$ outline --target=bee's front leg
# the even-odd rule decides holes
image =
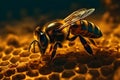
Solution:
[[[61,49],[62,45],[60,42],[56,42],[53,46],[51,50],[51,56],[49,64],[50,63],[51,63],[56,54],[56,51],[59,46]]]
[[[35,43],[36,41],[39,45],[39,42],[37,40],[33,40],[30,44],[28,50],[30,53],[31,46],[33,43],[34,52],[35,54]]]
[[[31,46],[33,43],[34,52],[35,54],[35,43],[36,41],[39,48],[39,50],[41,53],[42,56],[45,52],[46,48],[44,48],[40,45],[39,41],[35,40],[33,40],[30,44],[28,50],[30,53]]]

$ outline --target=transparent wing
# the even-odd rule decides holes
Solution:
[[[84,9],[80,9],[76,11],[75,11],[69,15],[69,16],[62,20],[66,23],[64,24],[59,28],[62,29],[66,27],[71,24],[72,24],[77,21],[81,19],[83,19],[93,13],[95,10],[94,8],[88,9],[82,8]]]
[[[88,16],[94,12],[96,10],[94,8],[88,9],[82,8],[84,9],[80,9],[76,11],[75,11],[63,20],[67,23],[70,22],[71,22],[82,19]]]

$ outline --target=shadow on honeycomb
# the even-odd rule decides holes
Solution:
[[[120,80],[120,33],[119,35],[120,30],[120,26],[119,24],[117,28],[113,29],[113,27],[108,29],[104,28],[109,25],[103,22],[98,20],[96,21],[93,20],[93,22],[97,23],[100,27],[103,32],[104,36],[99,39],[95,40],[98,46],[99,47],[96,47],[91,44],[90,44],[92,47],[95,55],[91,56],[86,53],[78,39],[72,42],[65,42],[64,44],[64,48],[59,49],[57,50],[57,54],[52,63],[48,65],[45,64],[50,60],[50,55],[48,52],[44,55],[41,57],[40,53],[37,46],[35,51],[34,53],[32,48],[30,53],[29,51],[28,53],[28,48],[30,43],[33,39],[32,31],[35,29],[31,28],[35,25],[35,22],[31,20],[26,20],[24,21],[18,22],[15,24],[8,25],[4,25],[5,27],[6,28],[0,31],[4,33],[0,38],[0,43],[1,41],[0,48],[0,79],[3,80]]]

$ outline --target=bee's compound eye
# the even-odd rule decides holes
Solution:
[[[43,43],[46,39],[47,41],[46,35],[42,32],[40,32],[39,36],[40,34],[40,41]]]
[[[36,33],[38,35],[36,36],[39,42],[38,46],[39,44],[39,48],[41,52],[41,54],[44,54],[47,48],[48,44],[48,39],[45,33],[41,31],[40,31]]]
[[[40,40],[40,43],[42,47],[46,47],[48,44],[48,40],[45,34],[46,33],[40,32],[39,36]]]

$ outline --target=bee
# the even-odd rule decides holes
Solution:
[[[49,51],[51,55],[50,61],[52,61],[54,58],[56,54],[57,49],[58,47],[60,48],[64,47],[61,45],[63,45],[62,43],[66,40],[70,41],[74,41],[78,36],[85,50],[91,55],[93,55],[93,53],[92,49],[84,37],[88,38],[90,42],[94,44],[95,45],[96,45],[93,39],[94,38],[98,38],[102,36],[102,33],[100,29],[94,24],[83,19],[85,18],[93,13],[95,10],[94,8],[88,9],[82,8],[84,9],[80,9],[76,11],[75,11],[68,16],[62,20],[61,19],[57,20],[55,20],[46,24],[42,27],[37,27],[34,32],[35,40],[32,41],[29,47],[29,51],[30,49],[32,44],[36,44],[34,43],[37,42],[39,49],[42,55],[44,55],[49,44],[50,44],[50,48]],[[70,34],[74,35],[71,38]]]

